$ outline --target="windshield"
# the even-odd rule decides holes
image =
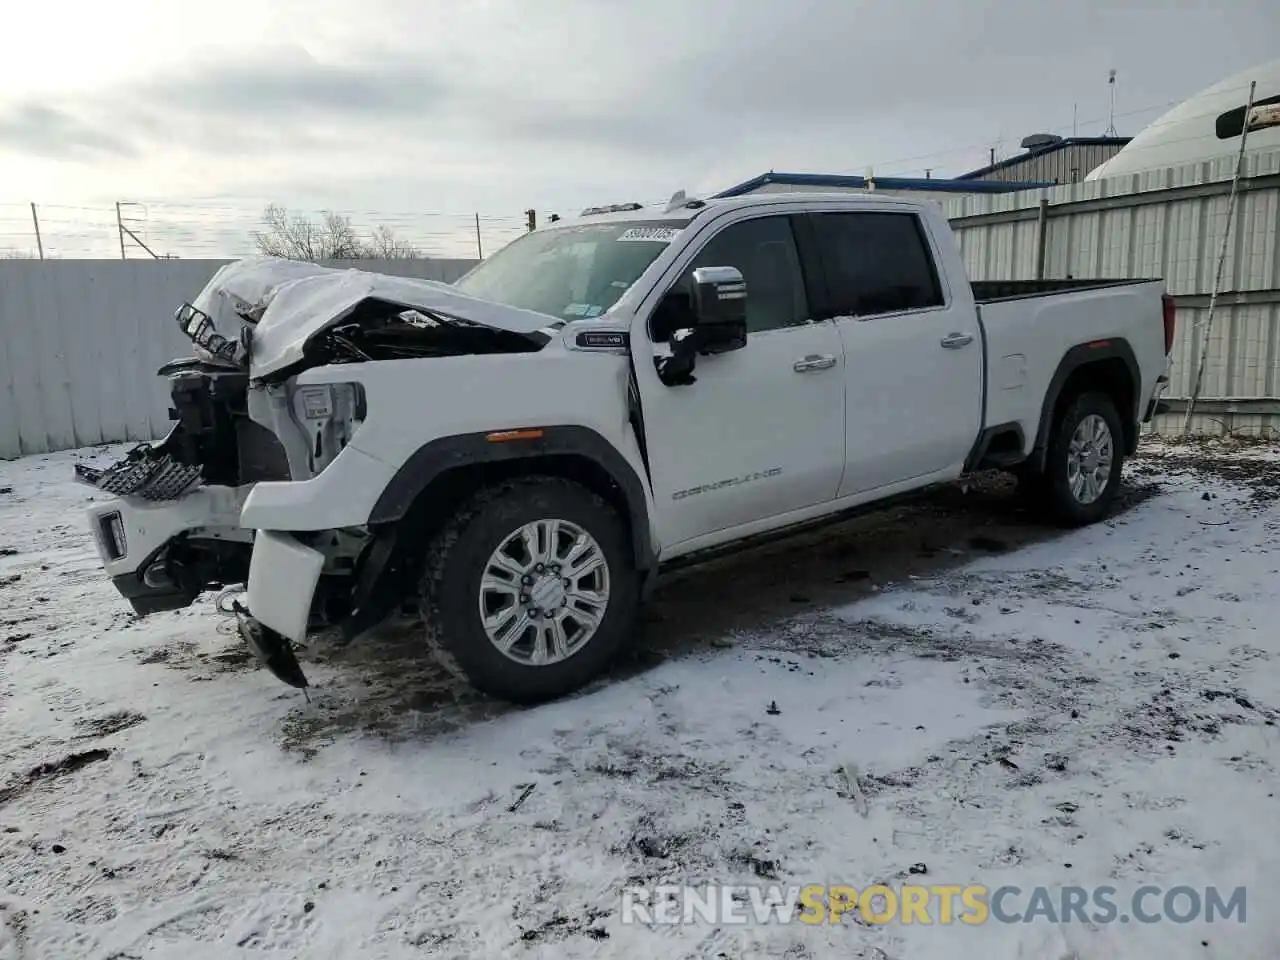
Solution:
[[[524,309],[540,312],[564,320],[598,316],[611,308],[690,221],[686,220],[660,220],[599,223],[566,227],[528,234],[512,243],[482,263],[456,283],[457,288],[468,295]]]

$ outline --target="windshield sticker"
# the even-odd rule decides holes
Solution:
[[[617,238],[618,242],[650,242],[669,243],[674,240],[680,231],[676,228],[666,227],[634,227],[626,230]]]

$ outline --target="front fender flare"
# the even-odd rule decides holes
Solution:
[[[405,517],[418,497],[432,482],[452,469],[480,463],[507,462],[561,455],[579,456],[592,461],[609,476],[622,492],[627,508],[637,569],[647,571],[656,567],[656,551],[651,532],[648,505],[643,484],[636,471],[622,454],[599,433],[589,428],[576,425],[556,425],[532,428],[518,433],[527,435],[494,443],[489,433],[471,433],[438,438],[420,447],[398,469],[374,505],[368,521],[370,526],[393,524]]]

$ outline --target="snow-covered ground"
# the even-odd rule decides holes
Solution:
[[[1146,446],[1129,471],[1128,508],[1106,524],[1062,536],[1031,525],[998,493],[958,492],[678,577],[656,597],[632,660],[579,698],[524,711],[485,702],[422,662],[409,629],[346,650],[317,641],[300,658],[315,686],[309,702],[256,667],[210,602],[138,622],[102,577],[79,512],[91,491],[68,481],[75,458],[121,451],[85,451],[0,464],[0,960],[168,958],[672,957],[1017,958],[1270,960],[1280,954],[1276,709],[1280,702],[1280,464],[1275,449]],[[1247,888],[1247,920],[1096,924],[870,925],[849,914],[842,925],[639,926],[622,923],[620,893],[627,884],[708,883],[960,884],[1116,887],[1118,904],[1142,885]]]

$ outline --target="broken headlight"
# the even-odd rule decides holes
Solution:
[[[175,313],[175,320],[184,334],[199,348],[214,358],[240,366],[247,364],[250,343],[247,326],[239,340],[233,340],[217,332],[210,316],[190,303],[183,303]]]

